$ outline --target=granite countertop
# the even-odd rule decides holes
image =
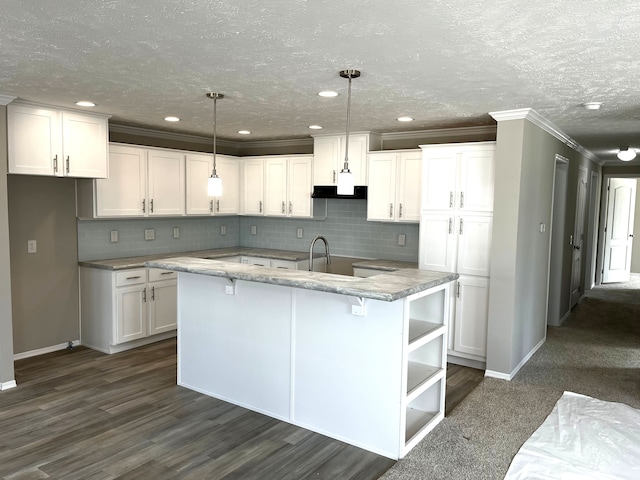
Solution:
[[[414,262],[409,262],[389,260],[382,260],[375,259],[371,260],[364,260],[356,262],[352,264],[353,268],[364,268],[385,271],[395,271],[401,269],[414,268],[418,268],[418,264]]]
[[[146,262],[163,259],[182,257],[187,257],[205,259],[212,259],[240,255],[259,257],[287,261],[299,261],[308,259],[309,255],[308,251],[304,252],[296,251],[240,247],[229,247],[214,249],[172,253],[101,260],[79,262],[80,266],[112,270],[118,270],[144,267]],[[314,258],[320,258],[326,255],[319,253],[314,253]]]
[[[417,269],[402,269],[366,278],[360,278],[348,276],[296,270],[287,270],[190,257],[180,257],[147,261],[144,266],[225,278],[232,280],[241,280],[314,290],[392,302],[439,285],[450,282],[458,278],[458,274],[437,272]]]

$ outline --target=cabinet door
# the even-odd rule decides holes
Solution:
[[[212,171],[212,155],[186,154],[186,215],[209,215],[213,213],[213,198],[208,196],[207,189],[208,179]]]
[[[486,341],[488,310],[489,280],[486,278],[460,276],[457,283],[454,335],[454,350],[463,353],[486,357]]]
[[[172,215],[177,216],[184,214],[185,192],[185,163],[184,154],[179,152],[159,150],[149,150],[148,157],[148,199],[149,203],[148,214],[152,216]]]
[[[147,335],[147,293],[146,284],[126,287],[120,287],[116,289],[116,344],[122,343],[146,337]]]
[[[482,211],[489,212],[493,210],[494,183],[494,148],[491,146],[477,146],[479,147],[469,149],[462,152],[460,156],[458,179],[458,191],[456,197],[456,202],[459,209],[467,211]]]
[[[444,148],[425,148],[423,152],[422,191],[422,209],[435,210],[453,210],[455,206],[456,186],[456,171],[457,153],[451,148]]]
[[[397,185],[396,190],[397,220],[403,222],[418,222],[420,219],[421,180],[422,164],[422,154],[419,150],[418,152],[404,152],[399,155],[399,163]]]
[[[312,187],[311,183],[312,175],[312,159],[308,157],[294,157],[288,159],[288,196],[287,215],[294,217],[311,217],[311,199]]]
[[[456,237],[454,229],[455,220],[454,215],[422,213],[420,221],[420,233],[419,268],[429,270],[444,272],[455,272],[456,246]]]
[[[226,156],[216,155],[216,167],[217,173],[222,180],[223,195],[214,199],[214,206],[213,210],[216,215],[237,215],[240,211],[240,160]]]
[[[492,216],[467,215],[457,218],[458,250],[457,273],[484,276],[489,276],[491,239],[492,235]]]
[[[270,263],[271,268],[287,269],[292,270],[297,270],[298,266],[297,262],[293,261],[275,260],[271,260]]]
[[[265,267],[269,267],[271,266],[271,262],[268,258],[256,257],[242,256],[241,261],[240,263],[245,264]]]
[[[337,181],[337,170],[339,162],[338,160],[341,151],[340,146],[340,136],[331,136],[327,137],[314,137],[313,181],[313,185],[335,185]]]
[[[146,212],[146,149],[117,145],[110,145],[109,152],[109,179],[96,179],[96,217],[144,216]]]
[[[255,158],[245,158],[243,161],[242,171],[243,191],[243,197],[242,212],[246,215],[264,215],[263,203],[264,175],[264,164],[263,159]]]
[[[103,178],[107,177],[108,128],[106,119],[70,112],[62,112],[62,147],[64,166],[64,175],[72,177]]]
[[[368,134],[354,134],[349,136],[348,154],[349,168],[354,176],[354,185],[367,185],[367,169],[368,139]],[[340,145],[340,155],[337,161],[337,171],[341,171],[344,165],[346,141],[346,135],[342,135]]]
[[[398,155],[393,153],[373,153],[369,155],[369,169],[367,209],[367,220],[393,221],[397,214],[395,202],[396,182],[396,164]]]
[[[149,283],[150,294],[149,311],[149,335],[171,331],[177,329],[177,283],[175,279],[174,280],[158,281]]]
[[[265,160],[264,168],[265,176],[264,209],[265,216],[287,216],[287,158],[270,158]]]
[[[39,175],[63,175],[63,162],[60,151],[59,118],[59,113],[52,110],[15,105],[8,105],[7,110],[8,158],[8,173]]]

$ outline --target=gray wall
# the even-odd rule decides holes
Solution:
[[[509,376],[546,336],[546,323],[549,263],[550,228],[544,233],[539,233],[539,223],[550,225],[555,155],[560,154],[570,160],[564,235],[567,241],[573,229],[575,217],[578,165],[599,171],[599,167],[543,130],[527,120],[499,121],[497,139],[494,217],[487,347],[487,370]],[[571,252],[568,248],[563,259],[561,304],[568,310],[571,278]],[[592,214],[586,207],[585,218]],[[583,273],[587,259],[583,258]]]
[[[637,181],[636,195],[635,216],[634,229],[633,246],[631,264],[631,272],[636,273],[640,273],[640,180]]]
[[[7,179],[7,149],[6,106],[0,105],[0,385],[14,382],[12,312],[11,291],[9,233]]]
[[[77,240],[75,209],[75,179],[22,175],[8,175],[9,210],[9,228],[10,238],[14,349],[16,354],[61,344],[79,339]],[[27,254],[27,240],[37,240],[37,253]]]

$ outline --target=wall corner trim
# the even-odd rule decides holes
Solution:
[[[15,380],[12,380],[12,381],[0,383],[0,391],[9,390],[9,389],[17,387],[17,384]]]
[[[0,94],[0,105],[7,105],[9,104],[17,98],[18,97]]]
[[[550,121],[531,108],[518,109],[502,111],[490,112],[488,113],[498,122],[512,120],[517,120],[524,119],[529,121],[547,132],[571,148],[582,154],[599,165],[601,166],[605,163],[593,153],[582,146],[566,134],[554,124]]]

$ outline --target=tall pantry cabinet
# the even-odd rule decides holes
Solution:
[[[486,360],[486,341],[488,309],[490,251],[492,230],[494,186],[494,163],[495,141],[453,144],[423,145],[422,194],[420,221],[420,237],[419,268],[460,274],[452,296],[451,315],[449,325],[449,361],[480,367]]]

